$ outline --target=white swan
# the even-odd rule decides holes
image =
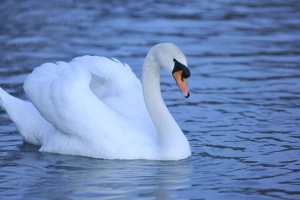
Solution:
[[[142,78],[142,85],[132,72],[129,66],[115,59],[93,56],[77,57],[69,63],[61,62],[44,64],[34,70],[26,79],[24,85],[25,92],[31,102],[21,100],[10,95],[0,88],[0,105],[15,123],[20,133],[26,142],[41,146],[40,151],[63,154],[76,155],[107,159],[140,159],[163,160],[177,160],[189,157],[191,153],[188,141],[163,102],[160,89],[160,73],[162,66],[174,77],[181,91],[185,97],[190,96],[185,82],[190,74],[184,54],[178,47],[170,43],[161,43],[151,48],[146,57],[144,62]]]

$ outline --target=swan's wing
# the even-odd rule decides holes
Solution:
[[[80,58],[81,62],[86,62],[90,66],[90,70],[92,75],[92,79],[90,83],[90,87],[93,93],[104,103],[112,110],[120,116],[125,120],[128,119],[127,123],[138,128],[138,127],[153,133],[155,132],[144,101],[141,82],[132,71],[130,67],[125,63],[123,63],[118,60],[113,58],[97,57],[85,57]]]
[[[82,137],[86,138],[90,135],[94,136],[101,132],[101,140],[115,138],[121,140],[113,134],[120,134],[128,129],[128,121],[125,115],[130,116],[139,115],[143,118],[148,118],[142,98],[142,92],[140,83],[129,67],[115,60],[99,57],[84,56],[75,59],[69,63],[59,62],[55,64],[49,63],[43,65],[37,68],[29,75],[24,84],[24,89],[28,97],[44,118],[63,133],[68,135]],[[116,145],[120,141],[114,141]],[[107,141],[101,144],[109,144]],[[137,104],[132,107],[130,104]],[[123,110],[119,108],[124,106]],[[141,120],[135,117],[134,119]]]

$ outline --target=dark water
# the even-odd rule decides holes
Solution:
[[[68,61],[77,56],[88,54],[115,57],[131,65],[135,73],[140,77],[144,57],[150,47],[158,42],[172,42],[180,46],[187,56],[192,75],[189,81],[191,97],[185,101],[178,91],[171,78],[164,73],[162,79],[162,88],[165,100],[174,116],[186,134],[192,147],[193,154],[191,158],[177,162],[140,161],[115,161],[42,153],[38,152],[38,147],[23,143],[14,125],[8,118],[4,111],[0,110],[0,199],[178,199],[300,199],[300,20],[300,2],[296,0],[209,1],[109,1],[21,1],[5,0],[0,2],[0,85],[12,94],[24,98],[22,84],[26,76],[35,67],[45,62],[53,62],[59,60]]]

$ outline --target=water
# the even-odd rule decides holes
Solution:
[[[135,73],[140,77],[144,57],[150,47],[159,42],[174,42],[186,53],[192,73],[189,83],[191,94],[189,99],[184,99],[171,79],[166,73],[162,73],[162,84],[163,96],[173,115],[186,134],[192,147],[193,155],[188,159],[176,162],[146,161],[116,161],[67,156],[38,152],[38,147],[23,143],[14,125],[1,109],[0,114],[0,199],[179,199],[300,199],[300,22],[300,4],[298,0],[233,1],[155,1],[131,1],[122,3],[118,1],[30,1],[7,0],[0,3],[0,85],[14,95],[25,98],[22,87],[25,77],[35,67],[46,62],[53,62],[59,60],[68,61],[77,56],[87,54],[115,57],[131,65]]]

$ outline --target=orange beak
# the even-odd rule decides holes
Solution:
[[[175,79],[178,86],[181,92],[185,98],[188,98],[189,97],[189,93],[187,85],[186,79],[182,77],[183,70],[178,70],[180,71],[177,71],[172,74],[174,78]]]

